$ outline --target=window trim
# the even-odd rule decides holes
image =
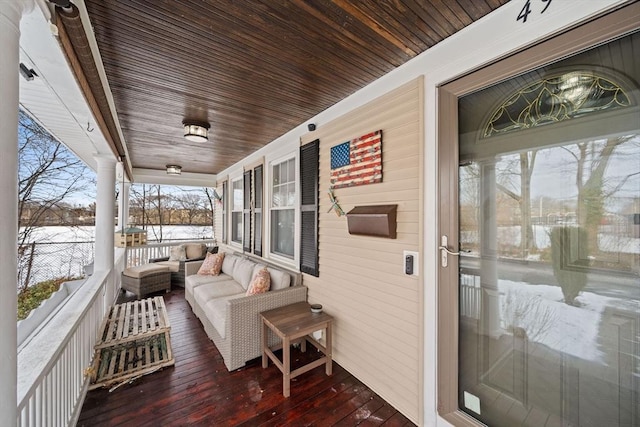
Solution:
[[[234,183],[240,182],[240,188],[243,189],[242,180],[243,182],[243,173],[238,174],[240,175],[230,176],[228,180],[229,184],[229,216],[228,225],[229,229],[228,236],[228,244],[241,250],[242,248],[242,236],[239,242],[234,240],[233,239],[233,213],[240,212],[241,227],[244,231],[243,214],[243,207],[240,208],[240,210],[234,210]],[[243,195],[244,198],[244,192]]]
[[[229,229],[228,228],[229,209],[228,204],[229,196],[228,198],[229,186],[229,180],[225,179],[224,181],[220,182],[219,186],[221,190],[222,195],[220,212],[222,217],[221,222],[222,233],[221,240],[222,243],[227,244],[229,239],[228,238],[229,234],[228,233]]]
[[[265,190],[262,196],[266,196],[263,203],[264,231],[264,238],[263,255],[278,263],[292,267],[298,268],[299,262],[299,258],[300,232],[299,228],[300,220],[300,210],[299,206],[300,194],[299,169],[299,158],[298,153],[294,151],[270,160],[267,163],[268,167],[264,171],[264,180]],[[272,235],[271,231],[272,209],[271,203],[273,194],[273,167],[277,165],[294,159],[294,165],[295,169],[294,174],[295,195],[292,207],[294,211],[294,257],[290,258],[272,251],[271,248]]]

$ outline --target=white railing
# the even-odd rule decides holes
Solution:
[[[150,243],[145,245],[129,247],[126,248],[126,268],[146,264],[148,263],[150,259],[169,257],[171,248],[177,245],[187,243],[204,243],[210,246],[215,244],[215,239],[200,239],[198,240],[189,240],[171,241],[159,243]]]
[[[114,301],[106,301],[109,296],[117,295],[120,272],[124,265],[124,250],[116,250],[116,260],[112,271],[97,271],[72,295],[68,299],[56,314],[18,351],[18,388],[17,426],[61,426],[74,425],[79,415],[88,385],[88,379],[84,374],[85,369],[91,365],[98,331],[108,308]]]
[[[467,317],[471,319],[479,320],[480,318],[482,301],[482,292],[480,280],[479,271],[471,272],[461,268],[460,277],[459,297],[460,303],[459,308],[461,316]]]

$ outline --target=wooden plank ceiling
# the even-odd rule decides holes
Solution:
[[[508,0],[389,0],[385,1],[307,0],[137,0],[119,1],[85,0],[133,168],[163,169],[166,164],[180,164],[185,172],[216,174],[370,83],[503,4]],[[183,120],[205,121],[211,125],[209,142],[195,143],[183,139]]]

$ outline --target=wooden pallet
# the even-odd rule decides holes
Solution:
[[[98,342],[95,347],[95,355],[91,370],[91,382],[89,389],[110,386],[114,384],[126,382],[164,367],[174,365],[175,361],[173,357],[170,340],[170,326],[163,297],[159,296],[151,298],[115,305],[103,322]]]

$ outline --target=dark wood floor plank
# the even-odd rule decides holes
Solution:
[[[368,401],[335,424],[335,426],[342,426],[347,427],[355,425],[360,425],[368,420],[375,420],[372,416],[377,410],[383,407],[385,402],[378,396],[374,394],[370,397]]]
[[[376,426],[381,425],[398,412],[397,410],[387,403],[388,402],[383,401],[383,406],[371,414],[371,416],[361,423],[360,426]]]
[[[393,416],[389,418],[386,422],[382,424],[382,426],[387,427],[402,427],[410,425],[413,425],[405,416],[398,412],[396,412]]]
[[[98,426],[253,426],[314,425],[322,426],[379,425],[391,426],[404,425],[410,421],[334,361],[333,375],[327,376],[321,366],[291,380],[291,397],[285,399],[282,394],[282,374],[271,362],[267,369],[262,369],[260,357],[249,362],[246,366],[232,372],[227,371],[222,358],[215,346],[206,335],[200,323],[185,300],[183,289],[174,289],[164,296],[171,325],[171,342],[176,364],[143,377],[110,392],[104,388],[88,392],[77,426]],[[311,348],[303,354],[296,347],[292,351],[292,365],[299,366],[320,356]]]

